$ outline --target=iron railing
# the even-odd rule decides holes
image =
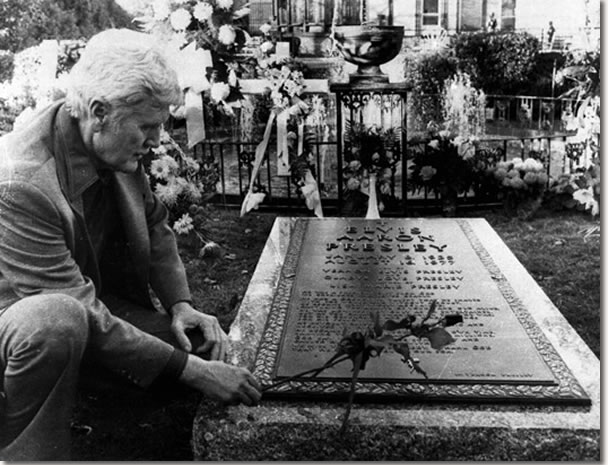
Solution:
[[[219,172],[218,193],[210,202],[228,207],[240,207],[251,181],[252,170],[257,142],[224,140],[220,141],[207,141],[195,147],[195,156],[202,159],[215,161]],[[479,157],[485,160],[488,167],[516,156],[526,158],[530,156],[542,160],[550,177],[554,178],[573,169],[573,163],[567,150],[567,135],[562,133],[549,135],[505,136],[487,136],[480,142]],[[409,188],[407,178],[399,174],[407,171],[413,150],[420,149],[421,142],[409,141],[405,157],[400,161],[402,169],[396,169],[392,181],[391,195],[385,199],[386,210],[382,213],[387,216],[405,216],[421,212],[438,211],[441,206],[439,193],[429,189],[413,190]],[[336,141],[314,143],[312,171],[319,183],[323,208],[326,215],[339,215],[344,212],[341,207],[345,205],[344,190],[339,188],[343,179],[342,166],[338,161]],[[260,208],[264,210],[281,211],[306,211],[304,201],[291,178],[276,175],[276,142],[272,140],[255,183],[257,190],[266,193],[266,198]],[[471,190],[460,196],[459,203],[461,207],[478,209],[498,205],[499,199],[480,192],[474,185]]]

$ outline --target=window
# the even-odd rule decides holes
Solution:
[[[501,25],[501,30],[515,30],[515,8],[516,0],[502,0]]]
[[[439,26],[439,0],[423,0],[423,5],[422,26]]]

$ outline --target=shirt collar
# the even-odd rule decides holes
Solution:
[[[77,119],[73,118],[69,113],[65,105],[62,105],[58,111],[55,125],[59,144],[57,148],[63,152],[63,157],[66,161],[68,172],[70,191],[70,195],[72,199],[82,195],[83,192],[101,178],[104,183],[110,178],[101,169],[99,173],[94,161],[94,155],[89,152],[86,148],[83,141]]]

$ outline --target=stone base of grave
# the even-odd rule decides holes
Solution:
[[[513,408],[500,411],[500,407],[490,405],[483,408],[458,409],[450,406],[431,409],[418,405],[395,407],[379,405],[369,406],[357,405],[353,408],[345,434],[340,434],[344,405],[296,402],[264,402],[258,407],[223,407],[203,402],[198,408],[193,431],[193,448],[194,460],[219,461],[279,461],[408,460],[599,460],[600,440],[599,425],[584,424],[595,414],[578,412],[552,412],[548,409],[531,410]],[[571,457],[563,457],[563,444],[568,444]]]
[[[600,362],[493,230],[484,220],[466,220],[496,262],[524,306],[529,309],[534,320],[586,395],[588,402],[582,404],[506,401],[411,401],[403,398],[391,403],[357,403],[353,406],[346,431],[340,435],[346,403],[302,400],[273,400],[266,397],[258,407],[225,407],[203,400],[196,413],[192,438],[194,459],[217,461],[282,460],[371,460],[596,460],[600,459]],[[295,220],[280,217],[274,226],[229,335],[232,342],[232,363],[254,370],[256,359],[288,251]]]

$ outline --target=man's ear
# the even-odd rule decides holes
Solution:
[[[104,126],[107,120],[109,112],[109,106],[105,102],[98,100],[93,100],[89,106],[89,110],[91,118],[93,121],[93,126],[96,131],[101,130]]]

